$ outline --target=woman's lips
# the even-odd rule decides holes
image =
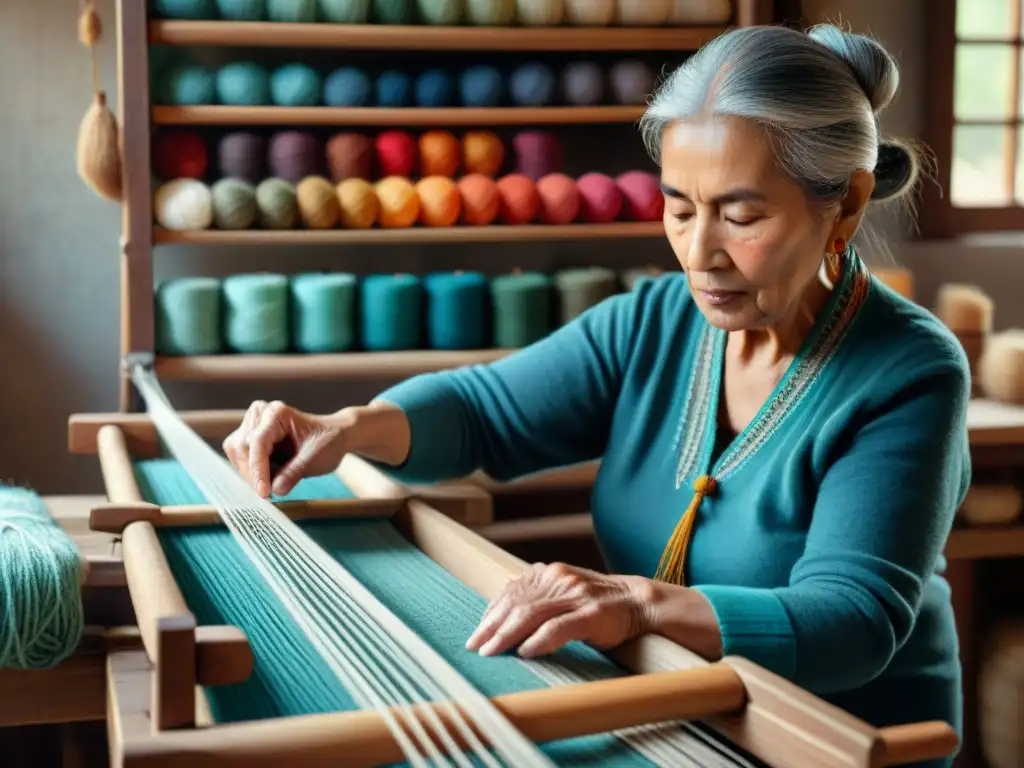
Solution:
[[[703,290],[698,291],[708,303],[717,306],[721,306],[729,304],[740,298],[744,292],[736,291],[727,291],[715,290],[713,291]]]

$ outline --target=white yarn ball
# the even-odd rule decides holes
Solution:
[[[616,22],[621,25],[628,26],[657,26],[664,25],[668,20],[672,7],[673,0],[618,0],[616,16]]]
[[[211,226],[213,219],[213,203],[211,191],[205,184],[195,179],[181,178],[163,184],[157,189],[154,199],[154,209],[155,217],[160,225],[169,230],[181,231],[206,229]]]
[[[732,0],[673,0],[668,20],[668,24],[679,25],[711,25],[728,23],[732,16]]]
[[[526,26],[554,26],[562,23],[565,13],[564,0],[517,0],[517,13],[519,21]]]
[[[577,26],[608,26],[613,22],[616,12],[616,0],[565,0],[565,12],[568,23]]]

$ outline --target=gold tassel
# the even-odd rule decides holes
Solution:
[[[694,483],[694,495],[689,505],[679,521],[664,551],[655,574],[655,580],[682,585],[684,580],[685,559],[699,507],[706,496],[714,493],[717,488],[717,482],[714,477],[707,475],[700,475]]]

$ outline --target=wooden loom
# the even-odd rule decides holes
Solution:
[[[112,766],[277,766],[287,759],[289,765],[376,765],[402,760],[402,755],[377,712],[361,712],[303,716],[229,725],[215,724],[202,694],[203,687],[243,682],[254,662],[246,637],[238,628],[197,626],[171,573],[155,531],[160,526],[220,525],[214,506],[160,507],[142,501],[131,460],[159,454],[156,429],[146,416],[131,414],[72,417],[69,438],[72,452],[98,454],[110,503],[93,509],[89,525],[95,530],[121,532],[126,581],[139,632],[108,632],[106,671],[108,728]],[[877,730],[773,674],[737,657],[712,664],[666,639],[647,635],[609,654],[636,675],[621,679],[532,691],[493,699],[525,736],[540,742],[671,720],[701,719],[723,736],[771,766],[886,766],[947,755],[956,748],[956,734],[944,723],[922,723]],[[454,519],[467,507],[464,497],[435,488],[430,504],[415,490],[396,483],[359,458],[350,455],[336,473],[358,498],[280,505],[294,519],[329,516],[388,516],[413,544],[474,591],[487,599],[528,565]],[[206,412],[181,415],[198,433],[211,440],[223,438],[238,425],[242,412]],[[441,513],[436,506],[447,506],[452,515]]]

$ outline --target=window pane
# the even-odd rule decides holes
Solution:
[[[1015,130],[1007,126],[956,126],[954,130],[950,198],[953,205],[960,207],[999,206],[1008,205],[1010,196],[1006,181],[1006,154],[1007,140]]]
[[[958,120],[1005,120],[1013,114],[1012,102],[1011,77],[1013,67],[1017,66],[1014,46],[995,44],[957,44],[955,57],[954,112]]]
[[[1015,175],[1014,181],[1015,189],[1015,202],[1018,206],[1024,204],[1024,126],[1019,126],[1016,130],[1017,149]]]
[[[1004,39],[1013,37],[1011,4],[1017,0],[959,0],[956,4],[956,37],[967,38],[993,38]]]

